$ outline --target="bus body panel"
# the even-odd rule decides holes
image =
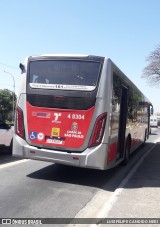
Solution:
[[[65,147],[65,149],[76,148],[81,148],[84,143],[93,114],[94,110],[94,106],[88,110],[73,110],[53,109],[37,107],[34,107],[27,103],[27,111],[28,133],[28,139],[29,137],[28,143],[34,146],[43,145],[41,146],[51,147],[55,146],[60,149]]]
[[[78,109],[66,109],[69,107],[61,108],[41,107],[31,104],[33,97],[40,92],[40,97],[44,95],[48,95],[59,98],[71,97],[72,100],[77,91],[67,91],[62,87],[62,91],[53,89],[45,89],[28,87],[27,76],[29,72],[28,62],[33,58],[28,58],[25,62],[25,72],[23,75],[19,97],[16,105],[21,109],[23,113],[25,134],[25,138],[21,138],[15,134],[13,145],[13,155],[31,159],[47,161],[88,168],[92,168],[104,170],[111,168],[119,164],[124,159],[126,142],[128,138],[131,140],[131,153],[144,142],[147,130],[148,119],[146,106],[144,106],[146,99],[135,86],[118,68],[111,60],[105,58],[101,70],[97,90],[83,92],[78,90],[79,97],[85,97],[85,93],[88,97],[95,96],[95,103],[92,107],[85,109],[82,108]],[[96,145],[90,147],[90,143],[94,136],[98,136],[93,133],[98,129],[98,124],[104,123],[104,134],[102,134],[101,142]],[[35,58],[34,61],[37,59],[45,60],[45,58],[52,60],[53,56],[55,60],[64,57],[54,55]],[[85,61],[88,56],[69,56],[69,59],[78,59]],[[133,107],[130,106],[131,100],[137,107],[131,111],[130,116],[128,111]],[[105,113],[105,122],[101,120],[97,123],[99,117]],[[137,93],[138,100],[134,100],[132,92]],[[124,96],[127,102],[124,105]],[[61,105],[61,100],[57,105]],[[143,105],[139,106],[140,101]],[[36,102],[41,105],[40,101]],[[121,121],[125,122],[122,125]],[[27,95],[29,91],[30,96]],[[99,134],[103,133],[98,131]],[[123,125],[123,130],[121,129]]]

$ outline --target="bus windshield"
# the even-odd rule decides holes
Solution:
[[[52,89],[73,90],[92,91],[96,88],[100,73],[101,66],[100,62],[93,61],[71,60],[38,60],[34,61],[31,61],[29,65],[29,72],[28,76],[29,84],[31,88]]]

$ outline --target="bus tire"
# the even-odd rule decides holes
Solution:
[[[148,134],[146,129],[145,131],[144,138],[142,142],[142,146],[144,146],[146,141],[149,137],[149,132]]]
[[[147,130],[145,130],[145,133],[144,140],[143,144],[145,144],[145,143],[148,138]]]
[[[151,129],[150,127],[149,134],[151,135],[152,134]]]
[[[131,142],[130,138],[128,137],[126,142],[125,149],[124,159],[122,163],[123,165],[127,165],[128,161],[129,163],[130,156]]]
[[[13,141],[13,139],[12,139],[9,147],[8,148],[8,153],[11,154],[12,154]]]

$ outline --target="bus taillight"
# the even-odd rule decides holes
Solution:
[[[16,107],[16,118],[15,129],[15,133],[19,136],[24,139],[25,137],[24,124],[23,111],[18,107]]]
[[[100,144],[102,140],[105,128],[106,121],[107,117],[107,113],[105,113],[101,114],[97,119],[92,133],[88,146],[88,147],[92,147],[96,146]]]

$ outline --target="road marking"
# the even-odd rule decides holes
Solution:
[[[117,188],[114,192],[107,192],[102,189],[99,190],[95,195],[88,203],[85,207],[78,212],[74,218],[95,218],[99,219],[103,218],[107,218],[108,215],[112,207],[122,192],[126,184],[134,174],[144,160],[155,147],[157,142],[160,142],[160,139],[157,139],[153,142],[151,143],[155,144],[145,153],[143,155],[135,165],[129,173],[121,182]],[[101,224],[83,224],[84,225],[79,224],[78,226],[81,227],[97,227],[97,225],[99,225],[99,227],[101,227]],[[70,224],[69,226],[72,227],[74,226],[75,227],[75,225]],[[103,202],[105,201],[106,199],[106,202]]]
[[[154,145],[145,153],[144,154],[140,159],[129,173],[122,181],[113,194],[109,200],[105,205],[104,203],[104,206],[98,214],[98,216],[102,217],[106,217],[106,219],[112,207],[117,200],[124,188],[124,187],[126,184],[131,178],[137,170],[141,164],[144,160],[155,147],[156,146],[156,142],[154,142]]]
[[[0,169],[6,168],[9,167],[22,163],[29,161],[28,159],[23,159],[21,160],[15,161],[10,163],[2,164],[0,165]]]

